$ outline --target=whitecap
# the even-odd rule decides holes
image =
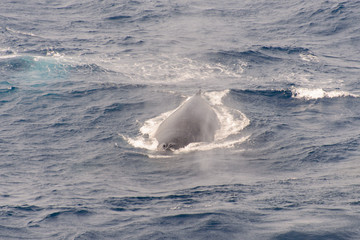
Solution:
[[[321,88],[316,88],[312,89],[308,88],[295,88],[295,87],[291,89],[292,95],[292,97],[299,99],[304,99],[308,100],[325,98],[329,98],[348,97],[358,97],[358,95],[354,94],[344,91],[338,90],[326,91]]]
[[[319,62],[319,58],[313,54],[311,53],[300,53],[299,56],[303,61],[310,62]]]

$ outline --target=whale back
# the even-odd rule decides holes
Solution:
[[[216,130],[219,129],[220,124],[216,114],[206,100],[198,93],[192,97],[160,124],[155,134],[155,138],[158,140],[159,144],[158,148],[166,150],[172,149],[176,149],[184,147],[190,143],[195,142],[210,142],[214,140]]]

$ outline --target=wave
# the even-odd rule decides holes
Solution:
[[[248,193],[255,190],[250,185],[236,184],[226,184],[224,185],[219,185],[197,186],[192,188],[177,190],[168,194],[159,194],[147,196],[136,196],[114,197],[107,198],[104,202],[109,209],[115,211],[135,211],[147,209],[151,209],[155,207],[159,207],[161,205],[172,205],[176,202],[176,207],[174,207],[170,210],[179,210],[182,208],[186,208],[186,205],[193,204],[202,204],[207,201],[211,202],[214,197],[228,203],[233,203],[241,200],[236,198],[234,194],[237,193]]]
[[[5,30],[11,33],[15,33],[16,34],[28,36],[33,37],[40,37],[36,35],[31,32],[28,32],[16,30],[9,27],[5,27]]]
[[[357,28],[357,21],[354,19],[358,18],[353,10],[354,9],[358,9],[359,5],[359,1],[344,1],[337,3],[329,1],[320,1],[308,3],[303,5],[299,5],[292,10],[294,12],[286,17],[274,22],[275,25],[281,25],[289,29],[296,27],[298,32],[302,32],[302,33],[327,37],[338,34],[341,34],[352,28]]]
[[[66,219],[73,217],[77,218],[82,217],[86,217],[93,214],[91,211],[85,209],[81,209],[74,208],[70,209],[67,209],[53,212],[48,214],[41,220],[39,222],[49,221],[53,221],[56,220],[61,217],[66,216],[63,218],[68,218]]]
[[[278,235],[273,237],[272,239],[275,240],[296,239],[320,240],[323,239],[335,239],[339,240],[354,239],[355,234],[351,233],[352,232],[341,231],[335,230],[334,232],[328,231],[321,231],[317,232],[305,231],[304,232],[291,230],[285,233],[279,234]]]
[[[14,226],[8,226],[0,225],[0,238],[3,239],[38,239],[26,229],[24,227]]]
[[[117,20],[130,19],[131,17],[132,16],[124,15],[117,15],[115,16],[114,16],[106,18],[106,20]]]
[[[17,88],[11,85],[12,84],[7,81],[3,81],[1,82],[0,83],[0,93],[8,93],[13,91],[17,89]]]
[[[250,64],[251,65],[257,64],[259,65],[270,64],[274,64],[292,59],[299,59],[306,62],[319,62],[318,57],[310,49],[301,47],[281,46],[257,46],[256,48],[248,50],[242,51],[233,51],[235,50],[227,51],[219,51],[215,53],[208,54],[211,61],[219,62],[228,65],[232,65],[238,61],[242,62],[244,67],[246,67]]]
[[[359,97],[358,95],[348,92],[340,90],[333,90],[327,91],[321,88],[316,88],[312,89],[308,88],[297,88],[293,87],[295,88],[291,88],[292,97],[298,99],[302,99],[309,100],[327,98],[351,97]]]
[[[315,63],[320,61],[319,59],[310,49],[301,47],[294,47],[286,46],[282,47],[268,46],[264,46],[260,48],[260,50],[268,53],[269,54],[275,54],[279,57],[281,56],[286,59],[290,56],[292,56],[299,57],[302,61],[309,62],[313,62]],[[284,56],[285,53],[288,56]]]
[[[217,52],[215,56],[216,56],[218,60],[222,61],[226,61],[230,59],[240,59],[244,61],[249,63],[253,63],[262,64],[269,63],[282,60],[280,58],[268,55],[256,50],[249,50],[247,51],[221,51]]]
[[[339,90],[325,90],[321,88],[312,88],[294,87],[290,87],[292,88],[277,90],[244,90],[232,89],[231,91],[238,95],[243,95],[241,94],[257,96],[273,97],[281,99],[287,99],[291,98],[294,99],[313,100],[327,98],[334,98],[351,97],[356,98],[360,97],[359,95],[345,91]]]

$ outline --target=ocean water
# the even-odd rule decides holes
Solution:
[[[0,8],[0,239],[269,239],[273,240],[296,239],[325,240],[360,239],[360,0],[283,1],[247,0],[242,1],[100,0],[66,0],[60,1],[38,0],[1,0]],[[214,142],[193,144],[172,153],[158,153],[153,135],[161,121],[200,89],[218,115],[221,125]]]

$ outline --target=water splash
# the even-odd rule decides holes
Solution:
[[[215,141],[208,143],[206,142],[192,143],[185,147],[174,151],[175,154],[196,151],[206,151],[218,148],[232,148],[237,144],[244,142],[249,137],[241,137],[237,136],[245,127],[249,125],[250,121],[241,111],[227,107],[223,104],[222,99],[229,93],[229,89],[224,91],[204,92],[204,96],[213,108],[217,115],[221,124],[220,128],[215,135]],[[152,151],[156,151],[158,143],[154,136],[157,129],[162,122],[175,111],[183,105],[187,101],[184,101],[178,108],[161,114],[160,115],[146,121],[140,129],[140,135],[134,138],[132,138],[119,134],[127,142],[134,147],[141,148]]]

